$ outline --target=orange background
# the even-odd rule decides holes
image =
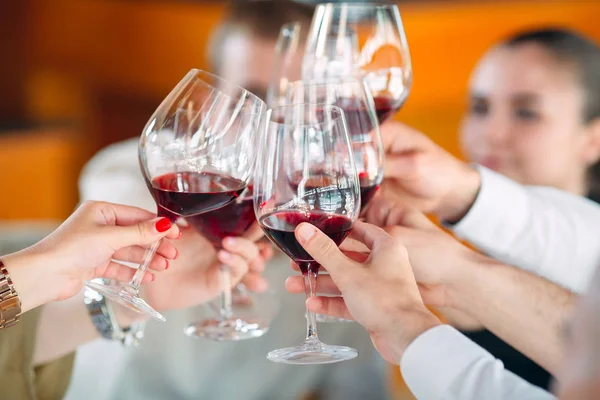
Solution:
[[[83,163],[99,149],[113,142],[138,135],[149,115],[176,82],[192,67],[206,68],[205,49],[208,35],[223,14],[224,6],[219,4],[205,5],[190,2],[93,0],[22,0],[0,4],[0,49],[8,55],[0,65],[0,119],[15,116],[25,121],[34,121],[37,127],[0,134],[0,172],[5,190],[0,199],[0,219],[59,219],[69,215],[77,201],[76,179]],[[548,24],[556,24],[573,27],[600,41],[600,2],[571,0],[559,1],[499,1],[467,2],[447,1],[402,3],[400,7],[411,50],[414,75],[413,88],[406,105],[396,117],[419,128],[454,153],[458,153],[456,131],[465,102],[469,74],[482,53],[496,41],[518,29]]]

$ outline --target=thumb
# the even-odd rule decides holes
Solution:
[[[172,224],[169,219],[162,217],[126,226],[117,226],[111,227],[108,233],[111,243],[113,243],[115,248],[122,248],[135,245],[146,246],[166,237],[170,239],[177,239],[179,236],[179,228],[176,224]]]
[[[313,257],[316,262],[325,267],[335,281],[346,275],[356,266],[354,262],[346,257],[340,250],[336,244],[329,237],[314,226],[308,223],[301,223],[296,229],[295,234],[297,239],[304,249]]]

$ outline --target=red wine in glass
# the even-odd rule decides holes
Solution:
[[[172,219],[177,216],[188,217],[217,209],[226,205],[242,193],[246,186],[244,182],[229,176],[208,172],[200,172],[185,171],[164,174],[155,178],[147,185],[158,206],[160,215],[164,215]]]
[[[402,100],[398,100],[393,98],[389,96],[378,96],[373,98],[375,106],[375,109],[378,121],[381,126],[384,122],[388,119],[397,112],[398,112],[402,105]]]
[[[259,221],[269,239],[300,266],[304,275],[308,272],[307,268],[309,264],[315,261],[298,242],[294,233],[295,228],[301,223],[306,222],[316,226],[328,236],[339,246],[348,235],[352,227],[352,221],[344,216],[315,211],[304,212],[300,211],[280,211],[263,216]]]
[[[252,197],[251,186],[248,186],[247,190],[241,195],[229,204],[221,208],[205,213],[186,218],[187,222],[202,234],[217,248],[222,248],[221,242],[226,237],[233,237],[240,236],[251,227],[256,220]]]
[[[360,188],[361,196],[361,210],[364,210],[368,204],[372,199],[375,195],[380,186],[380,183],[375,182],[371,180],[366,172],[360,172],[359,175]]]

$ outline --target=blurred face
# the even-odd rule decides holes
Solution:
[[[464,118],[461,130],[461,144],[465,155],[472,161],[501,173],[519,182],[526,184],[554,186],[568,191],[584,194],[586,169],[597,159],[598,150],[591,146],[590,135],[582,121],[584,94],[570,65],[559,62],[541,46],[533,44],[526,44],[512,48],[500,47],[493,50],[484,57],[474,72],[470,86],[470,102],[468,112]]]
[[[223,44],[221,51],[221,70],[216,73],[225,79],[245,88],[265,100],[266,94],[273,66],[275,41],[256,37],[242,32],[234,32],[228,35]]]

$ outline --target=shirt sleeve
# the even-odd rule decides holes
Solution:
[[[34,350],[37,332],[37,325],[40,317],[41,307],[27,312],[22,315],[19,322],[14,326],[0,331],[0,385],[2,389],[0,397],[8,399],[29,399],[34,400],[57,399],[64,396],[70,380],[75,352],[42,365],[33,367]]]
[[[501,175],[479,166],[481,177],[481,187],[477,199],[466,216],[458,224],[449,226],[457,236],[470,242],[487,254],[507,264],[514,265],[543,277],[576,293],[582,293],[586,290],[595,270],[600,263],[600,237],[597,230],[600,225],[600,206],[590,200],[549,187],[522,186]]]
[[[496,359],[492,355],[450,326],[440,325],[429,330],[422,334],[407,347],[400,364],[403,377],[408,387],[417,399],[439,400],[502,400],[506,399],[537,400],[556,399],[553,395],[527,382],[504,368],[502,362]]]

